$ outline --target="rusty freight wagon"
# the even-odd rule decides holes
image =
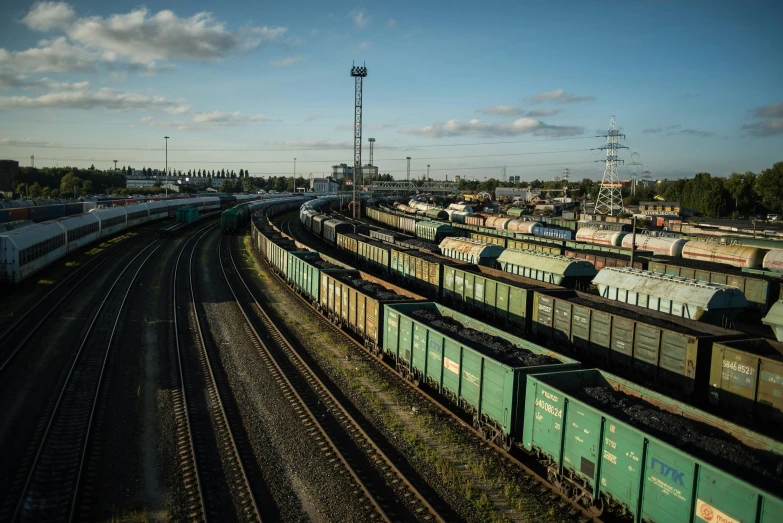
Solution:
[[[608,506],[635,522],[656,523],[778,523],[783,513],[783,480],[776,470],[783,461],[783,444],[600,370],[592,369],[527,375],[523,440],[524,448],[539,456],[548,466],[547,475],[550,482],[573,500],[582,504],[598,515]]]
[[[612,252],[588,250],[565,249],[564,255],[573,258],[586,260],[593,264],[599,270],[605,267],[630,267],[630,256]],[[634,268],[646,270],[648,267],[647,259],[641,257],[642,253],[636,252],[633,264]]]
[[[749,339],[713,343],[712,362],[709,383],[709,401],[724,412],[733,413],[731,417],[743,421],[751,419],[777,428],[778,436],[783,430],[783,343],[766,339]]]
[[[376,354],[380,353],[384,304],[392,303],[424,301],[423,297],[368,274],[355,271],[323,271],[321,275],[319,308],[334,322],[358,335],[363,341],[365,346]]]
[[[393,277],[408,283],[428,296],[436,297],[440,291],[443,265],[463,265],[462,263],[419,250],[413,249],[401,249],[394,246],[391,251],[390,272]]]
[[[392,246],[383,242],[370,239],[364,236],[349,233],[347,234],[338,234],[338,247],[344,250],[351,252],[356,259],[367,266],[378,270],[386,274],[390,269]]]
[[[520,233],[517,238],[508,238],[507,241],[506,247],[510,249],[521,250],[532,250],[555,255],[563,255],[563,250],[562,245],[556,244],[561,242],[550,243],[543,238],[539,241],[530,237],[524,237]]]
[[[408,379],[430,385],[473,417],[474,426],[480,429],[486,438],[509,449],[516,435],[521,433],[526,375],[539,372],[555,372],[580,368],[578,362],[435,303],[385,304],[384,311],[382,350],[395,361],[399,372]]]
[[[549,345],[574,351],[583,362],[608,367],[612,371],[650,386],[658,387],[679,398],[700,400],[703,404],[706,397],[713,342],[744,338],[743,333],[702,323],[572,290],[535,290],[532,311],[532,335],[538,340]]]
[[[337,273],[359,274],[355,269],[346,269],[323,259],[319,252],[311,251],[301,252],[293,251],[288,253],[287,265],[285,275],[292,287],[317,305],[320,301],[320,288],[321,274],[339,272]]]

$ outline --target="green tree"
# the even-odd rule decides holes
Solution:
[[[60,193],[68,197],[73,197],[75,188],[79,188],[82,184],[82,179],[77,176],[72,172],[70,172],[63,177],[60,183]]]
[[[756,175],[750,171],[744,174],[733,173],[725,180],[724,185],[729,194],[733,200],[733,206],[736,213],[747,213],[754,209],[755,204],[754,199],[756,180]]]
[[[32,199],[37,199],[42,197],[43,191],[41,185],[37,182],[29,186],[28,191],[28,197]]]
[[[764,170],[757,176],[755,184],[755,192],[760,197],[763,204],[768,210],[780,215],[783,210],[783,201],[780,199],[783,194],[783,162],[776,162],[772,167]]]
[[[240,178],[243,178],[245,175],[243,168],[242,170],[241,168],[239,174]]]
[[[92,182],[89,180],[84,180],[81,187],[81,190],[83,194],[92,194],[94,191]]]
[[[152,187],[157,188],[163,187],[160,179],[156,179],[152,186]]]

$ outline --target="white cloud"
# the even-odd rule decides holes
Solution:
[[[517,116],[521,115],[525,112],[522,108],[507,105],[497,105],[499,106],[488,107],[477,109],[476,112],[488,115]]]
[[[308,122],[317,121],[315,120],[326,119],[330,117],[328,116],[323,114],[317,113],[309,116],[308,117],[305,121]]]
[[[106,60],[100,53],[77,46],[72,46],[63,36],[52,40],[41,40],[36,48],[32,48],[22,51],[8,51],[0,48],[0,67],[20,73],[68,73],[94,70],[99,62]]]
[[[557,90],[548,91],[539,93],[528,98],[528,101],[533,104],[537,104],[551,101],[555,103],[564,104],[595,100],[595,96],[574,96],[567,94],[561,89],[555,89]]]
[[[153,120],[153,117],[151,116],[145,116],[140,119],[140,121],[144,123],[149,122]]]
[[[584,128],[575,126],[560,126],[550,125],[536,119],[524,117],[518,119],[511,123],[496,123],[488,122],[478,119],[473,119],[467,122],[461,122],[457,120],[451,120],[445,123],[440,122],[420,128],[402,128],[399,132],[410,135],[437,138],[473,135],[485,137],[498,136],[515,136],[525,134],[531,134],[537,136],[558,137],[579,135],[584,133]]]
[[[190,108],[190,106],[186,105],[180,105],[182,106],[169,107],[164,109],[165,112],[171,115],[181,115],[187,113]]]
[[[370,41],[366,40],[364,41],[362,41],[359,46],[360,49],[367,49],[371,47],[372,47],[372,43]]]
[[[48,78],[29,79],[25,76],[7,72],[0,71],[0,89],[20,88],[25,89],[46,89],[67,91],[74,90],[83,90],[89,88],[89,82],[85,81],[76,83],[57,82]]]
[[[220,125],[224,126],[231,125],[241,125],[249,122],[266,121],[279,121],[268,117],[262,114],[251,116],[246,116],[237,111],[232,113],[214,111],[207,113],[198,113],[194,115],[193,122],[197,124],[201,124]]]
[[[48,93],[39,97],[13,96],[0,97],[0,109],[10,108],[33,109],[83,109],[104,108],[112,111],[145,110],[152,108],[165,109],[179,106],[179,104],[161,97],[153,97],[106,88],[95,90],[86,89],[70,91],[60,91]]]
[[[760,137],[764,137],[783,134],[783,102],[776,102],[768,105],[755,108],[752,112],[754,117],[764,119],[764,120],[750,124],[744,125],[740,128],[746,130],[751,136]]]
[[[550,109],[540,109],[528,111],[525,115],[529,117],[535,118],[542,117],[553,116],[559,114],[561,111],[561,109],[548,108]]]
[[[367,27],[370,22],[372,17],[368,15],[362,9],[357,11],[353,11],[350,16],[357,28],[363,29]]]
[[[108,81],[117,82],[122,82],[126,80],[128,75],[124,72],[119,72],[115,71],[110,73],[107,78]]]
[[[321,140],[290,140],[286,141],[266,141],[267,144],[272,145],[296,147],[308,147],[324,149],[349,149],[353,147],[353,142],[347,141]]]
[[[75,46],[61,38],[55,41],[73,48],[71,54],[86,55],[85,60],[66,67],[61,65],[59,72],[79,70],[76,66],[82,65],[81,69],[94,67],[96,62],[101,61],[112,63],[125,62],[152,72],[160,70],[160,61],[185,60],[206,61],[220,59],[235,53],[252,51],[265,42],[277,40],[285,34],[287,28],[246,25],[236,30],[228,29],[225,23],[215,19],[211,13],[201,12],[187,18],[181,18],[168,9],[153,13],[145,8],[139,8],[124,14],[115,14],[107,17],[95,16],[77,17],[69,4],[62,2],[43,2],[34,5],[23,21],[30,28],[45,31],[57,29],[65,33],[70,40],[79,46]],[[4,57],[0,52],[0,64]],[[50,68],[45,71],[56,71]]]
[[[298,56],[294,57],[288,57],[277,61],[273,61],[269,63],[270,66],[275,67],[286,67],[303,60],[302,56]]]
[[[45,1],[34,4],[28,13],[21,21],[31,29],[42,31],[48,31],[54,28],[61,27],[67,24],[75,17],[75,13],[73,9],[69,4],[61,2],[53,2]]]
[[[392,28],[396,26],[396,20],[392,18],[391,18],[386,21],[387,27]]]

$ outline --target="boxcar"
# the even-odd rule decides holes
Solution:
[[[709,382],[709,401],[723,411],[733,413],[735,417],[741,419],[754,418],[758,421],[770,423],[780,429],[783,425],[783,343],[765,339],[750,339],[719,342],[713,344],[711,370]]]
[[[663,523],[720,522],[778,523],[783,512],[783,500],[769,492],[781,492],[781,481],[773,469],[780,462],[783,444],[596,369],[554,373],[527,376],[523,441],[524,447],[548,461],[548,479],[570,497],[600,513],[604,503],[620,507],[637,522]],[[726,452],[747,458],[727,461]],[[767,468],[767,473],[760,473],[754,466]]]
[[[744,338],[742,333],[626,304],[571,290],[535,290],[532,311],[532,333],[538,341],[577,352],[584,361],[603,365],[632,379],[642,379],[645,384],[652,384],[679,398],[705,400],[707,391],[713,342]]]
[[[343,220],[335,219],[331,219],[323,222],[323,232],[322,236],[328,243],[336,244],[338,233],[355,233],[355,226],[351,223]]]
[[[321,237],[323,233],[323,223],[331,218],[329,216],[320,214],[312,217],[312,226],[311,231],[317,236]]]
[[[446,238],[455,235],[454,228],[449,224],[423,220],[417,222],[415,225],[415,233],[418,238],[432,242],[437,243]]]
[[[566,249],[563,255],[574,258],[586,260],[593,264],[597,269],[601,269],[605,267],[630,267],[630,256],[608,252],[604,252],[588,250],[587,251],[570,249]],[[647,259],[641,257],[637,254],[634,260],[633,267],[639,269],[646,270],[648,267]]]
[[[490,243],[498,245],[502,247],[507,247],[507,242],[510,238],[493,235],[474,232],[470,232],[468,238],[476,240],[486,243]]]
[[[497,259],[498,266],[506,272],[557,285],[573,288],[586,288],[597,273],[594,266],[585,260],[577,260],[563,256],[555,255],[537,251],[528,250],[506,249]]]
[[[393,276],[398,277],[431,296],[437,296],[441,284],[442,266],[446,264],[459,264],[459,262],[445,259],[429,253],[413,249],[403,249],[395,247],[391,249],[390,272]]]
[[[383,308],[386,303],[420,301],[424,301],[424,298],[366,273],[360,273],[356,271],[322,271],[320,282],[320,296],[319,307],[334,321],[361,337],[366,347],[375,353],[380,352],[383,329]]]
[[[682,258],[661,257],[657,256],[649,260],[648,270],[660,274],[668,274],[696,280],[733,286],[741,290],[745,296],[751,309],[765,313],[779,299],[780,279],[759,274],[750,274],[727,265],[690,260]]]
[[[427,383],[473,416],[475,426],[482,429],[486,437],[509,448],[514,436],[521,434],[521,423],[523,418],[525,379],[526,374],[549,371],[556,372],[579,368],[579,363],[575,361],[435,303],[426,303],[386,304],[384,308],[384,326],[382,349],[395,360],[399,371],[409,379]],[[446,333],[434,326],[427,317],[454,322],[462,327],[502,340],[518,349],[503,353],[491,351],[475,342],[468,342],[463,338],[450,332]],[[420,316],[421,311],[428,316]]]

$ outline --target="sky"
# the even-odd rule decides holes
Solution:
[[[163,168],[166,161],[164,136],[168,136],[168,165],[176,169],[247,169],[253,176],[288,175],[319,176],[338,163],[353,163],[354,80],[349,73],[353,63],[367,65],[363,94],[363,163],[369,160],[367,137],[375,138],[374,165],[400,179],[406,177],[406,157],[411,156],[411,177],[421,177],[430,165],[430,177],[500,178],[503,174],[550,181],[570,168],[572,179],[600,179],[604,170],[604,134],[613,115],[625,138],[618,156],[630,164],[633,151],[654,179],[675,178],[706,171],[719,176],[764,169],[783,159],[783,36],[779,28],[783,7],[781,0],[633,0],[628,2],[556,1],[331,2],[290,0],[281,2],[178,0],[141,4],[127,1],[31,2],[8,0],[0,3],[0,157],[38,166],[114,167],[123,166]],[[633,167],[625,164],[619,171],[626,178]]]

